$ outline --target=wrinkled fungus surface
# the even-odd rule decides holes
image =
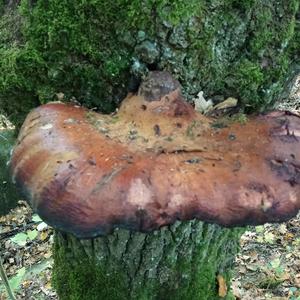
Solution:
[[[23,189],[37,211],[45,221],[57,228],[85,238],[104,234],[116,227],[120,227],[142,231],[149,231],[179,220],[198,219],[227,226],[283,221],[295,215],[300,207],[300,117],[294,114],[278,111],[251,117],[245,124],[235,123],[218,128],[213,125],[215,121],[198,113],[182,98],[178,82],[163,72],[153,72],[142,84],[137,94],[129,94],[115,115],[102,115],[77,106],[58,103],[43,105],[30,113],[22,127],[12,158],[11,167],[14,179]]]

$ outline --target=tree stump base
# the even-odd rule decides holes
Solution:
[[[230,229],[198,221],[175,222],[175,224],[147,234],[121,229],[115,229],[111,235],[84,240],[77,239],[73,235],[57,232],[55,233],[53,283],[61,300],[88,299],[126,300],[130,299],[147,300],[177,300],[234,299],[229,293],[229,285],[234,259],[239,249],[239,239],[244,230],[240,228]]]

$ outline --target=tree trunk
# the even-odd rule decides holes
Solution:
[[[233,262],[239,247],[239,239],[243,230],[239,228],[233,229],[226,229],[219,226],[192,220],[187,222],[177,222],[173,225],[147,234],[120,229],[116,229],[110,235],[87,240],[80,240],[69,234],[56,232],[54,250],[54,272],[53,277],[55,287],[61,300],[86,299],[91,299],[127,300],[132,299],[155,300],[194,300],[233,299],[229,290],[229,284]]]
[[[58,99],[67,101],[73,98],[88,107],[97,108],[104,112],[111,112],[125,96],[129,88],[134,89],[141,77],[149,70],[167,70],[181,82],[186,97],[190,102],[202,90],[205,98],[210,98],[217,102],[227,97],[238,98],[240,107],[248,112],[261,110],[277,99],[291,64],[299,59],[299,0],[246,0],[242,1],[230,0],[192,0],[187,2],[180,0],[126,0],[110,1],[96,0],[92,1],[44,0],[29,1],[25,0],[20,3],[20,10],[0,9],[0,108],[16,123],[20,124],[30,109],[36,105]]]
[[[15,142],[15,134],[14,130],[10,129],[0,130],[0,216],[6,214],[10,209],[15,207],[17,203],[20,199],[15,187],[12,183],[9,174],[8,166],[8,162],[10,158],[10,152]]]

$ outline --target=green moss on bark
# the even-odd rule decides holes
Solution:
[[[20,200],[18,192],[17,193],[16,188],[10,180],[8,165],[8,162],[10,158],[10,152],[15,142],[15,137],[14,130],[8,129],[0,130],[0,216],[6,214],[8,211],[16,206],[18,200]]]
[[[0,28],[11,28],[15,30],[0,30],[0,109],[4,110],[14,121],[21,121],[30,108],[42,103],[57,99],[56,94],[62,92],[68,100],[74,97],[80,102],[89,107],[96,107],[103,112],[110,112],[115,108],[126,94],[131,81],[142,76],[150,69],[170,70],[181,82],[186,96],[190,100],[202,89],[208,98],[220,95],[237,97],[247,111],[262,110],[276,99],[290,65],[299,53],[299,34],[296,29],[299,24],[299,0],[284,1],[264,0],[220,0],[176,1],[164,0],[130,1],[126,0],[108,1],[97,0],[89,1],[81,0],[71,1],[67,0],[37,1],[22,0],[18,8],[10,8],[4,7],[0,21]],[[10,21],[12,14],[17,22]],[[13,101],[18,103],[10,106]]]
[[[165,227],[150,234],[132,233],[127,230],[115,230],[111,235],[90,240],[79,240],[69,235],[57,233],[55,239],[53,281],[61,300],[90,299],[100,299],[121,300],[126,299],[151,300],[170,299],[191,300],[220,299],[218,292],[217,275],[223,276],[229,285],[234,258],[239,248],[239,238],[243,230],[239,229],[225,229],[218,226],[195,221],[189,221],[175,224],[169,227]],[[223,299],[231,299],[230,293]]]

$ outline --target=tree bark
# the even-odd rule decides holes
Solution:
[[[66,101],[73,99],[90,108],[96,108],[103,112],[112,112],[130,89],[134,89],[140,79],[150,70],[167,70],[180,80],[184,90],[185,97],[190,101],[202,90],[205,98],[210,98],[217,102],[227,97],[238,98],[240,107],[248,112],[262,110],[277,99],[292,63],[299,59],[299,0],[248,0],[242,1],[230,0],[192,0],[187,3],[181,0],[109,1],[98,0],[92,1],[38,0],[36,1],[21,1],[20,9],[0,11],[0,107],[15,123],[20,124],[29,110],[39,104],[59,99]]]
[[[10,158],[10,152],[15,142],[15,133],[13,129],[9,129],[1,130],[0,128],[0,216],[5,214],[12,208],[16,206],[18,200],[20,200],[19,195],[11,181],[8,166],[8,162]]]
[[[108,236],[85,240],[80,240],[69,234],[56,232],[54,250],[54,263],[53,278],[55,287],[61,300],[84,299],[98,299],[121,300],[125,299],[152,300],[177,300],[233,299],[229,290],[229,284],[233,262],[239,247],[239,239],[243,230],[239,228],[231,229],[226,229],[219,226],[193,220],[186,222],[177,222],[173,225],[147,234],[120,229],[116,229]]]

